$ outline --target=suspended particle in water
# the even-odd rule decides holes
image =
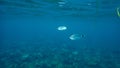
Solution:
[[[66,30],[68,28],[65,26],[59,26],[57,29],[61,31]]]
[[[82,38],[83,37],[85,36],[83,35],[77,34],[73,34],[68,38],[71,40],[78,40]]]

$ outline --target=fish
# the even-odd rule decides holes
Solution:
[[[117,11],[117,14],[120,18],[120,11],[119,10],[120,8],[118,7],[116,11]]]

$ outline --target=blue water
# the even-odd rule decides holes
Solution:
[[[12,0],[0,0],[0,68],[120,68],[120,18],[118,14],[117,13],[117,8],[120,8],[120,1],[118,0],[99,0],[82,0],[84,1],[76,0],[16,0],[18,1]],[[79,39],[75,40],[71,40],[69,37],[73,34],[76,34],[82,35],[84,36]],[[60,31],[57,28],[60,26],[66,26],[68,30]]]

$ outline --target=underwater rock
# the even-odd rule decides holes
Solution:
[[[59,26],[57,29],[60,31],[67,30],[67,27],[65,26]]]
[[[23,54],[21,58],[23,59],[21,60],[27,60],[29,56],[29,54],[25,54],[24,55]]]
[[[74,55],[78,55],[78,51],[75,51],[71,53]]]
[[[25,54],[21,57],[24,58],[28,58],[29,56],[29,54]]]

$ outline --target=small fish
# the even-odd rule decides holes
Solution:
[[[120,8],[118,6],[117,10],[117,14],[120,18],[120,11],[119,10]]]
[[[60,32],[61,31],[67,30],[67,27],[65,26],[60,26],[57,28]]]

